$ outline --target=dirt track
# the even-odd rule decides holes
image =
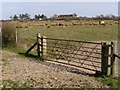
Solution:
[[[104,86],[98,81],[97,81],[95,77],[88,75],[78,71],[77,69],[73,69],[63,66],[59,65],[49,62],[42,62],[28,58],[22,57],[14,53],[9,52],[7,51],[3,51],[3,74],[2,72],[3,84],[5,80],[11,80],[16,82],[20,84],[18,85],[28,85],[30,87],[44,87],[48,88],[57,87],[72,87],[89,88],[99,88]]]

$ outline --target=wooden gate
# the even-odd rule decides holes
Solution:
[[[81,68],[81,70],[86,71],[84,72],[91,73],[100,72],[105,75],[107,75],[109,71],[108,70],[109,67],[112,68],[113,68],[113,61],[114,63],[113,56],[113,43],[112,43],[108,45],[105,43],[97,42],[93,42],[79,41],[71,40],[57,39],[42,37],[39,33],[37,36],[37,42],[25,53],[28,54],[31,50],[31,49],[35,47],[37,44],[37,50],[39,58],[43,61],[48,60],[55,62],[64,64]],[[110,61],[110,65],[109,63]],[[110,69],[112,70],[114,69]]]
[[[101,51],[102,53],[101,48],[102,43],[86,42],[82,41],[66,40],[60,39],[56,39],[46,38],[47,42],[47,51],[46,55],[43,56],[46,56],[42,58],[45,60],[49,60],[65,64],[78,67],[82,69],[81,70],[87,71],[88,73],[88,69],[90,71],[101,71]]]

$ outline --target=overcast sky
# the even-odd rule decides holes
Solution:
[[[68,14],[75,13],[79,16],[84,16],[93,17],[97,15],[104,14],[102,15],[112,14],[118,16],[118,2],[2,2],[2,19],[9,19],[9,17],[15,14],[20,15],[18,14],[25,13],[29,13],[31,16],[32,17],[36,14],[44,14],[49,17],[54,15],[55,14],[59,15],[60,14]],[[22,1],[24,0],[20,0]],[[73,0],[69,0],[71,1]],[[112,1],[114,0],[110,0]]]
[[[119,2],[120,0],[0,0],[2,2]]]

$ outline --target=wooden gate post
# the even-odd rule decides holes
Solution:
[[[102,56],[101,67],[101,71],[103,75],[108,75],[108,59],[109,51],[109,47],[110,46],[106,45],[106,43],[103,43],[102,46]]]
[[[46,53],[46,41],[43,36],[39,33],[37,35],[37,47],[38,57],[41,58],[39,59],[43,61],[44,60],[43,57]]]
[[[40,50],[41,48],[40,55],[41,53],[40,58],[43,62],[43,52],[44,54],[43,49],[43,42],[44,44],[43,40],[43,36],[41,36],[40,40],[41,38]]]
[[[110,75],[114,76],[115,72],[115,59],[114,52],[115,46],[113,42],[111,42],[111,62],[110,66],[111,64],[110,71],[111,71]]]
[[[40,50],[41,52],[40,47],[41,41],[40,40],[41,36],[39,32],[37,35],[37,51],[39,59],[40,57]]]
[[[114,41],[116,42],[111,42],[111,75],[114,76],[118,75],[118,60],[119,62],[118,58],[114,58],[116,57],[115,54],[119,54],[118,53],[117,49],[118,51],[118,42]]]
[[[43,36],[43,58],[47,53],[47,41],[46,36]]]

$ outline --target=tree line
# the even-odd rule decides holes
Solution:
[[[32,20],[34,19],[35,20],[47,19],[47,16],[43,15],[45,14],[39,15],[41,14],[36,15],[35,14],[33,19],[32,17],[31,19],[30,14],[26,13],[25,14],[21,14],[17,15],[16,14],[10,17],[10,19],[15,21],[19,20],[22,21],[27,20],[25,21]]]
[[[26,21],[33,20],[58,20],[59,19],[57,14],[55,14],[49,18],[45,15],[43,14],[39,15],[41,14],[37,14],[33,16],[35,17],[31,18],[30,14],[26,13],[25,14],[21,14],[17,15],[16,14],[10,17],[11,20],[17,21],[17,20],[21,21],[25,21],[26,19]],[[86,16],[82,17],[84,16],[79,16],[75,18],[74,17],[72,18],[67,18],[67,16],[63,18],[61,18],[62,19],[66,20],[77,19],[77,20],[84,19],[93,19],[106,20],[116,20],[120,19],[120,17],[110,14],[108,15],[106,15],[101,14],[94,17],[89,18],[91,17],[84,17]],[[76,13],[76,15],[77,15],[77,14]]]

